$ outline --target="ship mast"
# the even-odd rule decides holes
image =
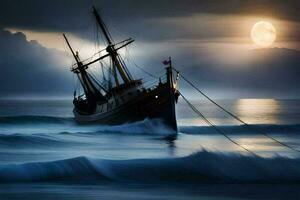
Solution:
[[[132,81],[131,75],[126,66],[120,55],[119,55],[117,51],[122,48],[134,42],[134,40],[130,38],[117,43],[113,43],[112,39],[104,23],[101,19],[98,13],[93,6],[93,12],[96,18],[97,22],[101,29],[105,37],[106,41],[108,45],[106,49],[107,54],[103,55],[98,58],[87,63],[84,63],[81,61],[77,52],[75,53],[72,48],[65,34],[63,34],[65,40],[68,46],[71,51],[74,58],[77,64],[70,70],[76,74],[84,90],[85,95],[89,104],[91,105],[95,105],[95,103],[99,101],[104,102],[102,101],[107,101],[107,98],[103,95],[99,89],[102,89],[106,94],[110,92],[99,83],[86,71],[89,66],[107,57],[110,57],[112,62],[112,68],[110,68],[114,77],[117,88],[120,85],[117,72],[118,72],[123,81],[125,85],[130,84]],[[111,89],[110,81],[108,89]]]
[[[116,84],[116,86],[119,86],[119,81],[116,71],[117,69],[122,79],[125,84],[129,84],[131,81],[131,76],[129,72],[124,64],[121,59],[117,51],[120,48],[116,49],[115,46],[115,44],[113,44],[112,39],[108,30],[104,22],[103,21],[94,6],[93,9],[93,13],[95,17],[97,22],[103,33],[106,41],[108,45],[106,49],[106,50],[111,58],[112,59],[113,67],[113,73]],[[130,41],[123,45],[122,47],[134,41],[131,39],[128,40],[124,40],[126,41]]]
[[[93,78],[89,76],[89,75],[86,70],[87,69],[87,65],[83,65],[79,57],[78,52],[75,53],[70,44],[65,34],[63,34],[63,36],[77,64],[77,67],[73,68],[72,71],[77,74],[77,76],[84,90],[85,95],[89,103],[94,103],[98,100],[106,101],[105,100],[105,98],[100,92],[94,84],[92,80]],[[101,88],[102,89],[105,91],[105,89],[99,85]]]

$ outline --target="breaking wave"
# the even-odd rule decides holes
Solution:
[[[0,166],[0,182],[28,182],[51,181],[97,181],[105,180],[116,181],[151,182],[158,182],[162,181],[178,183],[204,183],[206,182],[219,183],[291,183],[300,182],[300,158],[275,157],[271,158],[266,158],[242,155],[238,154],[225,154],[202,151],[189,156],[180,158],[156,159],[116,160],[105,160],[82,157],[78,157],[70,159],[48,162],[24,163],[26,164]]]
[[[23,133],[27,134],[38,133],[61,133],[66,134],[81,133],[88,134],[109,133],[148,134],[167,134],[172,133],[172,130],[167,127],[160,119],[146,119],[142,121],[113,126],[96,124],[79,124],[72,118],[68,118],[45,116],[10,116],[6,117],[0,117],[0,134],[16,134]]]

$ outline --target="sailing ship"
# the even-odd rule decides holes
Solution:
[[[83,94],[76,95],[76,89],[74,92],[74,101],[73,99],[74,108],[73,112],[76,120],[81,123],[95,123],[115,125],[143,120],[147,118],[152,119],[162,119],[164,123],[173,130],[177,132],[177,126],[175,108],[179,95],[177,89],[178,71],[176,77],[172,65],[171,58],[163,62],[166,67],[166,71],[162,77],[158,78],[157,83],[148,87],[144,86],[143,79],[134,79],[126,65],[122,57],[118,51],[124,47],[135,41],[130,38],[118,43],[114,43],[110,33],[106,25],[95,8],[93,6],[93,14],[104,38],[107,46],[104,50],[106,53],[93,60],[86,63],[80,59],[78,52],[74,52],[65,34],[63,35],[68,46],[76,62],[70,69],[77,77],[83,90]],[[87,69],[93,64],[99,62],[105,59],[110,59],[109,72],[109,79],[100,81],[90,74]]]

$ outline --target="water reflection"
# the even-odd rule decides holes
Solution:
[[[291,121],[291,117],[295,122],[295,117],[300,115],[295,115],[295,111],[291,110],[289,106],[284,107],[285,103],[286,104],[290,102],[281,101],[273,99],[238,99],[236,100],[219,100],[218,103],[228,110],[232,112],[248,123],[255,124],[273,124],[288,123]],[[209,120],[216,125],[240,125],[237,120],[232,117],[213,104],[208,102],[204,103],[201,101],[194,103],[199,111]],[[190,125],[203,126],[207,125],[204,120],[200,118],[196,115],[187,107],[181,108],[179,106],[179,118],[179,125]],[[281,116],[285,112],[285,117]],[[182,114],[185,117],[181,117]]]
[[[299,153],[294,151],[279,144],[275,142],[264,136],[255,134],[256,135],[236,135],[228,134],[230,138],[236,142],[241,146],[236,145],[223,136],[216,134],[206,134],[196,135],[180,134],[178,138],[175,142],[174,146],[172,146],[172,152],[171,156],[186,156],[197,152],[203,150],[214,152],[227,153],[237,153],[246,155],[250,154],[242,148],[245,148],[259,156],[264,157],[273,157],[278,155],[288,157],[299,157]],[[299,146],[299,142],[300,138],[295,138],[281,137],[277,135],[276,136],[277,139],[287,144],[291,145],[293,140],[298,142],[293,146]]]
[[[235,113],[245,121],[248,123],[255,124],[278,124],[279,120],[278,118],[279,110],[279,104],[276,100],[272,99],[238,99],[235,104],[234,109]]]

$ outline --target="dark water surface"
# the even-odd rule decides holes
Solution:
[[[251,155],[244,150],[210,128],[200,119],[193,115],[186,105],[179,103],[177,111],[180,132],[176,140],[172,141],[164,138],[169,135],[169,131],[159,119],[155,120],[144,119],[144,121],[116,126],[90,125],[79,125],[74,122],[72,111],[72,105],[70,100],[11,100],[0,100],[0,200],[5,199],[295,199],[300,198],[300,153],[284,147],[264,136],[238,123],[215,107],[207,102],[201,101],[194,102],[204,115],[216,124],[234,140],[249,150],[255,152],[259,157]],[[248,99],[239,100],[220,100],[219,103],[249,123],[267,132],[273,137],[296,149],[300,149],[300,100]]]

